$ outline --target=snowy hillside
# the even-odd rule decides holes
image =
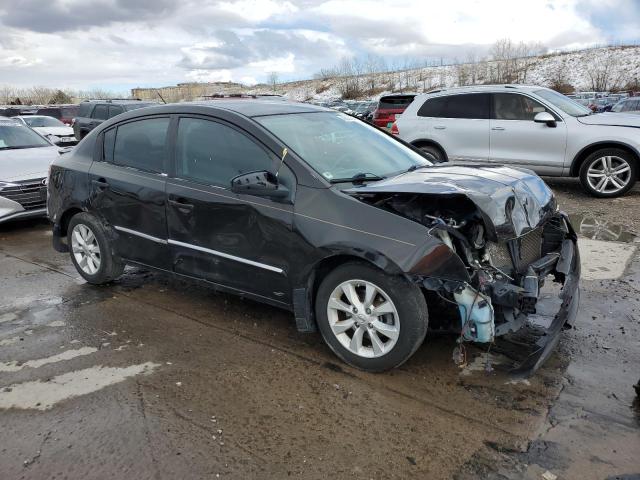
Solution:
[[[277,86],[276,91],[292,99],[300,101],[311,100],[328,100],[340,98],[345,81],[357,82],[362,92],[361,98],[376,98],[383,94],[393,91],[412,91],[423,92],[435,88],[474,84],[503,83],[508,82],[495,82],[505,68],[512,68],[513,79],[507,83],[520,83],[556,87],[560,85],[578,90],[599,90],[620,89],[631,84],[637,85],[640,78],[640,46],[611,47],[509,60],[513,64],[508,65],[503,61],[485,61],[472,64],[463,64],[421,68],[397,72],[386,72],[285,83]],[[272,86],[260,85],[250,89],[250,93],[273,93]]]

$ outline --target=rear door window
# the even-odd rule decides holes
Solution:
[[[478,93],[472,94],[452,95],[433,98],[426,101],[418,111],[418,116],[429,117],[472,119],[488,119],[490,111],[490,94]]]
[[[107,105],[96,105],[92,113],[92,118],[95,119],[106,120],[108,117],[108,112]]]
[[[144,119],[127,123],[118,126],[116,134],[113,152],[113,163],[119,165],[155,173],[165,172],[166,154],[166,142],[169,119],[168,117]],[[103,153],[111,155],[107,147]],[[105,134],[105,146],[108,138]]]

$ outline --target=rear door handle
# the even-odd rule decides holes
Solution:
[[[433,127],[435,129],[442,130],[446,129],[446,126],[441,125],[437,125]]]
[[[193,210],[194,206],[193,204],[188,203],[183,199],[176,199],[178,200],[169,199],[168,203],[184,213],[189,213]]]
[[[504,127],[496,126],[497,127],[492,127],[492,130],[501,131],[505,130],[505,128]]]
[[[100,179],[96,179],[92,180],[92,183],[99,188],[104,189],[109,187],[109,185],[104,178],[98,178]]]

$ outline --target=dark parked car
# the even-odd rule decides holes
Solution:
[[[576,236],[566,216],[558,211],[553,194],[540,178],[528,170],[494,166],[467,167],[431,164],[418,150],[351,116],[312,105],[285,102],[223,100],[216,102],[165,105],[129,112],[107,121],[87,135],[72,152],[55,161],[50,171],[48,209],[53,225],[53,245],[59,251],[70,251],[71,260],[85,280],[98,285],[118,278],[126,264],[140,265],[206,282],[213,287],[293,311],[299,331],[319,331],[332,350],[346,362],[368,371],[380,371],[402,365],[422,343],[429,327],[457,331],[461,340],[485,343],[530,326],[526,317],[539,309],[536,328],[527,335],[542,335],[522,359],[521,369],[534,369],[549,355],[564,324],[575,316],[578,303],[579,259]],[[543,284],[553,280],[563,285],[559,296],[539,295]]]
[[[55,118],[59,120],[66,125],[71,126],[74,118],[78,116],[79,112],[79,105],[75,104],[68,105],[51,105],[43,107],[38,108],[35,114],[37,115],[48,116]]]
[[[85,101],[80,104],[78,113],[72,125],[76,139],[80,140],[96,127],[106,120],[122,113],[155,104],[151,102],[144,102],[137,100],[113,100],[89,100]]]
[[[373,113],[373,121],[374,125],[384,128],[391,128],[392,125],[396,118],[396,115],[400,115],[411,103],[417,94],[394,94],[390,95],[382,96],[379,101],[377,107]]]

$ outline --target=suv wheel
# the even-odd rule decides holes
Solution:
[[[91,284],[102,284],[107,283],[117,278],[123,273],[124,265],[120,258],[116,257],[113,253],[103,224],[93,216],[87,213],[79,213],[71,218],[68,228],[68,243],[72,262],[82,277]]]
[[[596,197],[607,198],[619,196],[625,193],[634,185],[636,178],[636,165],[635,158],[625,150],[615,149],[601,149],[589,155],[580,168],[580,180],[583,187],[589,194]]]
[[[401,365],[412,355],[423,342],[427,331],[428,318],[426,302],[419,288],[402,277],[389,275],[369,265],[358,263],[348,263],[337,268],[325,277],[318,290],[315,308],[319,329],[325,341],[335,354],[347,363],[363,370],[374,372],[384,371]]]
[[[428,157],[428,159],[434,163],[442,163],[446,161],[446,159],[442,151],[436,147],[429,145],[421,145],[417,147],[421,151]]]

